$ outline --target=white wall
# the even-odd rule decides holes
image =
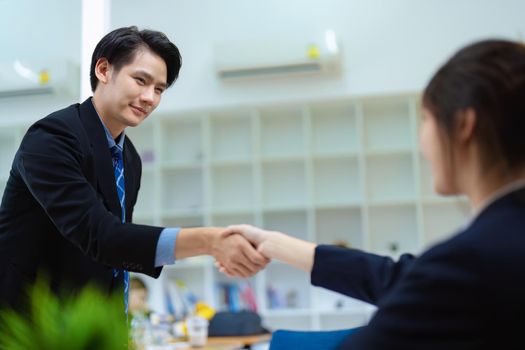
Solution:
[[[179,47],[183,55],[183,68],[179,80],[165,95],[159,110],[178,110],[328,96],[355,95],[420,90],[441,62],[461,46],[473,40],[489,37],[521,38],[525,37],[525,22],[522,18],[525,11],[525,0],[366,0],[176,0],[111,0],[111,28],[132,24],[165,31]],[[341,77],[269,79],[252,82],[223,83],[216,78],[213,71],[213,45],[221,42],[289,38],[318,37],[325,29],[334,29],[341,41],[344,53],[344,71]],[[66,57],[80,64],[80,0],[0,0],[2,7],[0,14],[0,61],[27,56],[47,56]],[[0,119],[36,119],[59,107],[76,102],[64,99],[19,98],[0,101]]]
[[[29,0],[0,0],[0,63],[6,63],[18,59],[22,61],[55,60],[66,63],[68,60],[77,66],[80,62],[81,5],[80,0],[47,0],[43,1]],[[0,120],[4,121],[15,120],[36,120],[57,109],[75,102],[68,98],[52,98],[40,96],[32,97],[0,99]]]
[[[188,109],[224,105],[247,104],[255,102],[329,96],[352,95],[421,90],[440,63],[461,46],[476,39],[491,37],[517,38],[525,33],[525,0],[369,0],[365,1],[355,0],[159,0],[146,3],[141,0],[112,0],[111,24],[113,28],[132,24],[164,31],[180,47],[183,57],[183,68],[178,82],[165,95],[159,110]],[[305,78],[264,80],[259,82],[222,83],[215,78],[212,66],[214,44],[232,41],[290,38],[313,37],[330,28],[335,30],[341,40],[344,51],[344,75],[339,78]]]
[[[73,60],[78,61],[80,56],[80,0],[48,0],[44,1],[28,0],[0,0],[1,9],[0,14],[0,41],[1,45],[0,56],[1,61],[16,58],[31,58],[36,56],[55,57],[62,57]]]

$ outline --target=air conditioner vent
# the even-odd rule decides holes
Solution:
[[[341,64],[341,53],[333,32],[327,31],[323,40],[308,40],[276,38],[272,40],[225,43],[215,46],[214,55],[216,75],[223,80],[230,80],[254,78],[273,77],[279,76],[283,77],[308,74],[319,74],[339,72]]]

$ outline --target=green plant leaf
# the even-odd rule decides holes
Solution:
[[[27,317],[10,310],[5,310],[0,313],[0,349],[19,350],[27,349],[48,350],[67,350],[71,349],[86,350],[105,350],[128,349],[128,329],[124,314],[124,307],[121,293],[109,296],[91,286],[86,287],[78,295],[62,300],[55,296],[46,283],[39,279],[35,284],[30,293],[31,305],[31,311]]]

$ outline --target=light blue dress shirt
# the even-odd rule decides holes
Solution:
[[[177,236],[181,228],[165,228],[161,233],[157,244],[155,260],[155,266],[158,267],[165,265],[173,264],[175,261],[175,248]],[[109,131],[102,121],[99,116],[100,121],[104,128],[107,140],[109,149],[110,149],[117,144]],[[125,133],[123,132],[118,138],[118,144],[124,152],[124,145]]]

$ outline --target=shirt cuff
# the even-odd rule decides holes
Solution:
[[[177,236],[181,228],[165,228],[161,233],[158,240],[156,252],[155,263],[155,267],[160,267],[166,265],[174,264],[175,260],[175,248]]]

